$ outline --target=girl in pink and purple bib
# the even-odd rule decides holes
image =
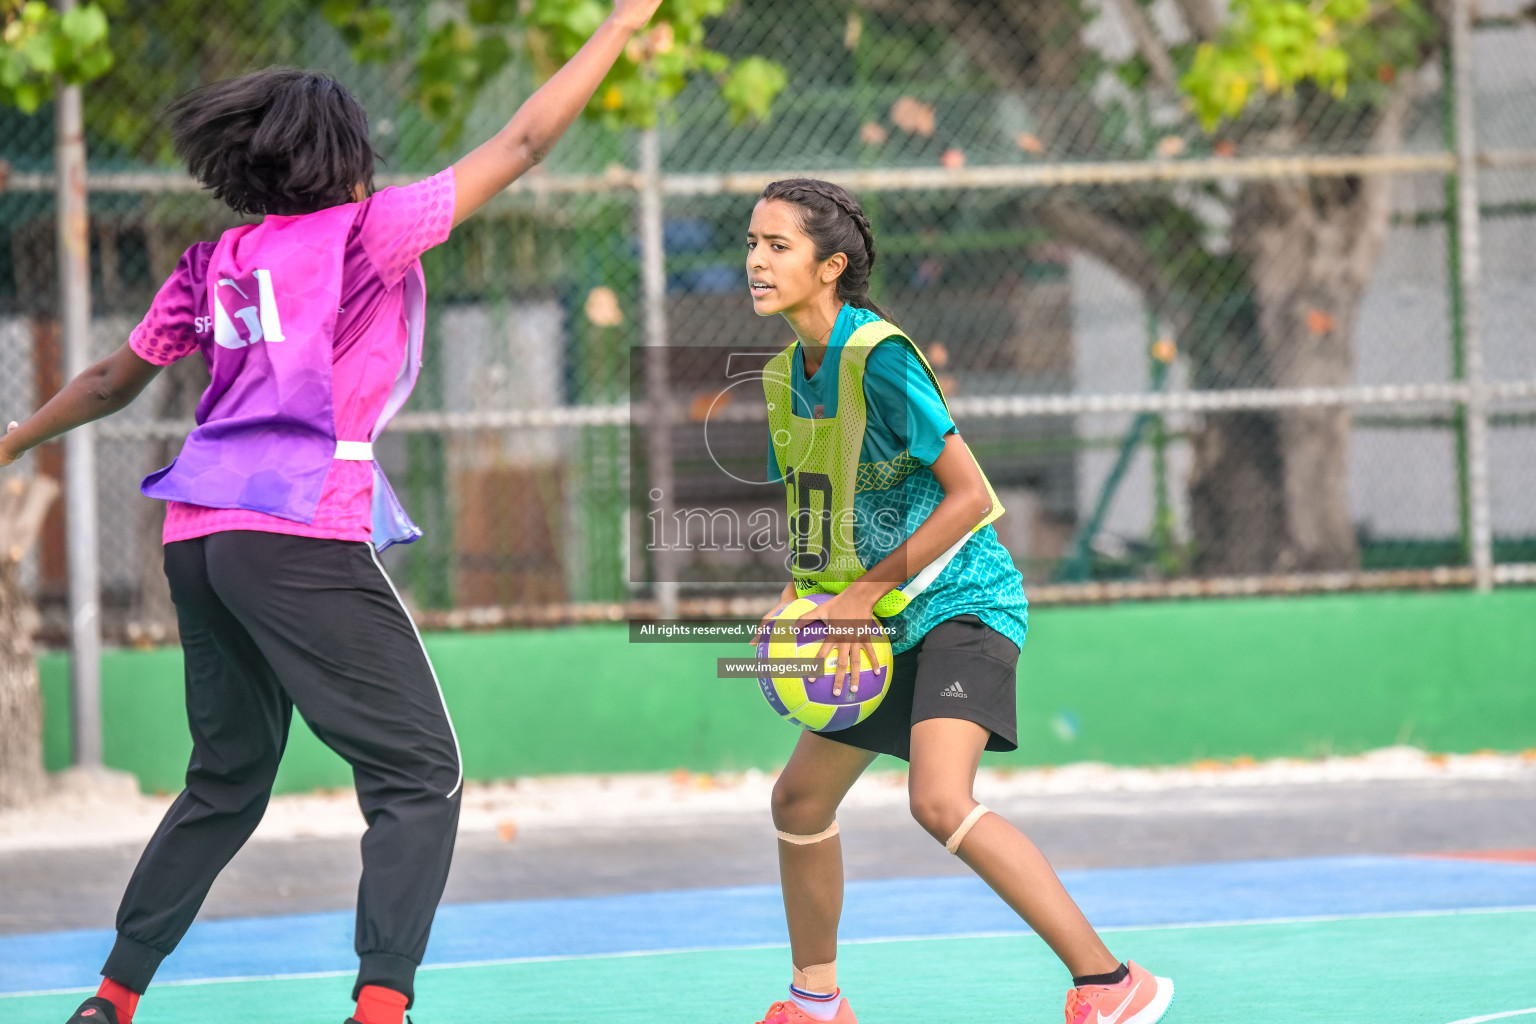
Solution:
[[[192,431],[175,462],[145,479],[143,493],[166,501],[165,567],[179,618],[192,751],[184,788],[143,853],[123,898],[101,988],[70,1019],[77,1024],[130,1024],[139,996],[187,930],[216,877],[263,817],[296,707],[318,737],[351,765],[365,821],[355,943],[361,966],[353,994],[357,1024],[401,1024],[450,865],[464,780],[457,741],[430,659],[376,551],[419,536],[373,458],[372,444],[408,397],[420,366],[425,292],[419,256],[541,159],[588,102],[631,36],[648,21],[661,0],[617,0],[614,11],[573,59],[525,102],[501,132],[448,169],[415,184],[372,193],[374,162],[365,113],[345,89],[327,75],[278,68],[205,87],[177,101],[170,111],[177,150],[198,178],[234,210],[264,218],[188,249],[125,346],[78,377],[32,416],[0,438],[0,467],[60,433],[125,407],[166,364],[200,352],[212,374]]]

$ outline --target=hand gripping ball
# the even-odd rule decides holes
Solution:
[[[759,683],[766,700],[781,717],[812,732],[830,732],[845,729],[870,717],[885,697],[891,672],[892,650],[885,636],[875,636],[870,641],[877,654],[876,664],[870,666],[866,652],[855,649],[860,662],[857,693],[846,681],[840,695],[833,695],[835,651],[828,654],[822,674],[815,676],[759,676]],[[788,602],[772,620],[773,630],[765,630],[758,639],[757,656],[761,659],[814,658],[826,637],[827,625],[817,620],[798,632],[798,637],[791,638],[793,623],[803,614],[834,596],[817,592]]]

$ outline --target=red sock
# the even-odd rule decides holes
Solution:
[[[130,1024],[141,994],[134,992],[109,978],[104,978],[96,996],[109,1000],[113,1004],[117,1012],[119,1024]]]
[[[354,1019],[361,1024],[402,1024],[408,998],[403,994],[381,986],[367,985],[362,988],[359,994]]]

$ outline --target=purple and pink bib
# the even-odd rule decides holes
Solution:
[[[420,371],[426,292],[417,252],[445,238],[452,209],[452,171],[407,188],[386,190],[363,204],[348,204],[302,216],[276,217],[228,231],[181,275],[182,306],[201,311],[181,333],[164,329],[168,311],[177,307],[171,279],[133,340],[136,352],[159,364],[200,349],[213,377],[196,410],[197,425],[173,463],[144,479],[143,494],[171,501],[166,541],[222,529],[256,528],[321,536],[339,535],[333,524],[316,523],[323,503],[345,505],[369,499],[370,538],[380,549],[421,535],[404,511],[373,457],[372,443],[405,403]],[[343,370],[336,343],[346,283],[347,302],[370,303],[372,317],[347,319],[348,347],[372,340],[375,344],[354,352]],[[423,222],[400,240],[402,215]],[[372,274],[358,274],[358,263],[371,260]],[[393,332],[382,338],[350,337],[359,333]],[[348,511],[323,510],[332,521]],[[361,481],[352,468],[369,467]]]

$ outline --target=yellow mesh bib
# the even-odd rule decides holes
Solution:
[[[856,329],[842,348],[837,371],[838,404],[836,417],[808,418],[795,415],[792,402],[793,344],[777,355],[766,366],[763,381],[774,452],[785,483],[793,573],[797,594],[839,593],[869,570],[858,558],[854,541],[854,494],[859,491],[888,489],[923,465],[907,451],[881,464],[859,462],[868,418],[862,383],[867,357],[877,343],[898,337],[917,357],[946,407],[947,403],[933,370],[912,340],[887,321],[875,320]],[[879,617],[896,616],[937,577],[970,538],[1004,512],[989,481],[982,475],[991,505],[989,513],[948,550],[902,585],[886,593],[873,608]]]

